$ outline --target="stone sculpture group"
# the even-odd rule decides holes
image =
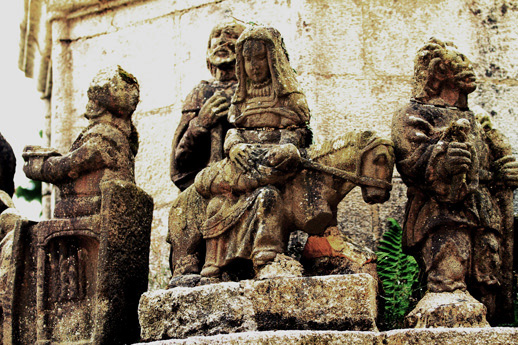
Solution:
[[[207,65],[214,79],[198,83],[183,103],[181,119],[173,138],[170,171],[172,181],[181,191],[170,209],[167,241],[171,244],[170,265],[172,276],[170,288],[261,277],[278,260],[297,261],[286,255],[290,233],[300,230],[312,236],[322,236],[329,227],[337,224],[337,204],[356,186],[360,186],[366,203],[382,203],[389,199],[394,163],[408,189],[402,245],[421,262],[428,292],[406,319],[411,328],[448,324],[436,316],[446,293],[456,293],[459,301],[482,302],[492,323],[508,319],[512,312],[513,284],[513,223],[512,192],[518,185],[518,165],[504,136],[493,127],[488,117],[478,118],[468,108],[468,94],[474,91],[476,79],[471,62],[450,43],[433,38],[417,52],[412,101],[393,115],[392,140],[381,138],[371,131],[352,131],[322,143],[312,143],[309,108],[279,31],[270,27],[225,22],[216,26],[210,34],[207,53]],[[84,342],[90,344],[121,344],[138,340],[137,303],[147,286],[149,246],[153,205],[151,197],[135,185],[134,168],[139,138],[131,117],[140,98],[138,80],[118,66],[100,71],[90,85],[85,115],[89,122],[66,154],[36,146],[27,146],[23,152],[25,174],[30,178],[56,185],[60,195],[51,220],[32,222],[13,212],[10,168],[2,163],[2,236],[0,281],[1,337],[3,344],[34,344]],[[1,159],[13,162],[12,155],[2,148]]]
[[[232,264],[239,259],[250,260],[256,273],[286,250],[286,241],[290,232],[301,229],[311,234],[321,234],[336,218],[336,203],[351,189],[350,182],[362,185],[366,202],[383,202],[387,200],[394,160],[409,192],[404,225],[404,246],[422,262],[427,282],[428,293],[422,302],[441,305],[435,293],[459,291],[468,295],[459,298],[471,298],[470,293],[485,304],[490,321],[506,320],[512,312],[512,260],[501,259],[512,257],[513,231],[512,190],[518,186],[518,166],[505,139],[491,124],[489,118],[477,119],[468,107],[467,95],[474,91],[476,79],[471,62],[451,43],[432,38],[416,56],[413,96],[410,104],[395,114],[392,127],[392,143],[377,148],[376,165],[363,170],[368,165],[363,152],[356,167],[356,180],[340,174],[350,169],[351,162],[344,163],[339,155],[340,150],[354,142],[351,135],[319,145],[333,147],[326,152],[310,145],[309,112],[304,96],[300,92],[281,37],[274,28],[252,27],[245,30],[235,44],[237,88],[228,111],[228,121],[232,127],[225,136],[223,158],[198,173],[193,185],[179,195],[171,210],[169,225],[173,279],[170,286],[192,284],[194,276],[221,278],[222,272],[237,269]],[[424,307],[418,306],[408,321],[414,327],[417,322],[414,317]],[[324,181],[325,177],[342,179],[342,185]],[[368,176],[375,171],[378,175],[361,181],[361,176]],[[364,132],[359,135],[368,142],[370,133]],[[354,148],[366,152],[367,143]],[[369,188],[377,193],[376,197],[368,196]],[[384,140],[372,137],[373,144]],[[332,151],[334,156],[325,158]]]

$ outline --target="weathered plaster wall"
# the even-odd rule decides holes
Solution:
[[[170,0],[110,1],[76,0],[72,2],[53,0],[48,7],[52,11],[52,67],[53,83],[51,105],[51,145],[65,152],[86,122],[81,116],[86,103],[86,90],[91,79],[101,67],[111,64],[119,64],[137,77],[141,86],[141,101],[133,118],[140,135],[140,149],[137,159],[137,183],[154,197],[155,205],[151,266],[151,287],[164,284],[169,273],[167,265],[168,247],[164,242],[169,208],[178,191],[169,180],[169,154],[173,134],[179,120],[182,100],[195,84],[210,77],[205,64],[206,43],[212,26],[229,14],[242,20],[275,26],[283,34],[292,63],[297,72],[312,111],[311,125],[317,142],[352,128],[375,129],[384,136],[389,136],[391,118],[394,111],[409,100],[414,56],[418,48],[432,35],[452,40],[475,64],[481,85],[471,98],[471,106],[491,114],[496,125],[504,131],[518,151],[518,47],[518,1],[514,0],[272,0]],[[354,192],[343,202],[340,213],[342,229],[351,233],[363,233],[362,240],[372,244],[383,230],[386,217],[401,219],[405,200],[405,191],[398,178],[390,202],[380,206],[369,206],[362,202],[359,191]]]

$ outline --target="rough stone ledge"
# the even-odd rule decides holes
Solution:
[[[254,332],[239,333],[202,337],[194,337],[186,339],[180,339],[159,341],[148,343],[140,343],[135,345],[174,345],[178,344],[185,345],[202,345],[206,344],[215,345],[225,344],[232,345],[246,345],[250,344],[265,345],[292,345],[315,344],[338,345],[348,344],[363,345],[379,345],[376,341],[377,333],[373,332],[347,331],[348,332],[332,331],[267,331],[259,332]]]
[[[202,337],[194,337],[186,339],[166,340],[147,343],[140,343],[135,345],[206,345],[233,344],[245,345],[249,344],[280,345],[324,344],[331,345],[353,344],[358,345],[425,345],[507,345],[518,344],[518,328],[463,328],[449,329],[445,328],[425,329],[404,329],[385,332],[335,331],[272,331],[239,333]]]
[[[412,345],[416,344],[437,345],[507,345],[518,344],[518,328],[504,327],[495,327],[493,328],[440,328],[418,329],[406,329],[396,330],[380,333],[380,336],[383,337],[383,344],[388,345]]]
[[[377,331],[376,325],[377,309],[376,302],[377,282],[369,274],[350,274],[313,277],[278,278],[214,284],[190,288],[178,287],[173,289],[152,291],[142,295],[139,305],[139,317],[142,339],[146,341],[168,339],[178,339],[199,336],[208,336],[241,332],[280,330],[326,330]]]

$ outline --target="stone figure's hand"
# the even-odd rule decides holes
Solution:
[[[450,142],[447,149],[446,154],[445,170],[451,175],[455,175],[465,173],[469,170],[472,163],[471,158],[471,153],[468,144],[464,143],[456,142]]]
[[[265,160],[268,166],[284,171],[289,172],[296,170],[301,161],[301,157],[299,152],[295,145],[291,144],[286,144],[282,145],[277,145],[271,148],[265,156]]]
[[[41,173],[43,160],[28,159],[25,163],[23,167],[23,171],[27,177],[28,178],[35,180],[40,180],[42,172]]]
[[[259,162],[266,153],[266,151],[260,148],[255,145],[243,144],[238,144],[233,146],[229,153],[229,157],[232,162],[241,170],[247,172],[258,173],[257,168]]]
[[[206,101],[200,110],[197,121],[198,121],[198,125],[208,129],[214,126],[219,119],[228,115],[228,111],[230,104],[226,97],[220,92],[216,92],[213,96]]]
[[[509,155],[503,157],[493,163],[498,167],[497,175],[496,176],[497,180],[501,180],[509,187],[514,188],[518,188],[518,163],[513,155]]]
[[[46,160],[50,157],[57,156],[61,155],[55,150],[50,148],[46,148],[38,146],[26,146],[23,151],[22,156],[25,162],[23,169],[24,173],[28,178],[41,181],[43,178],[43,165]]]

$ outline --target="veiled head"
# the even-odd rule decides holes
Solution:
[[[252,51],[264,44],[266,51],[267,62],[269,70],[268,72],[271,77],[273,90],[276,96],[283,96],[295,92],[299,92],[299,88],[295,72],[291,67],[289,62],[289,58],[282,36],[276,28],[261,26],[251,26],[246,29],[239,38],[236,44],[236,75],[238,82],[238,87],[232,102],[237,103],[241,102],[247,97],[247,83],[252,82],[252,79],[248,78],[245,63],[245,53],[248,54]]]

